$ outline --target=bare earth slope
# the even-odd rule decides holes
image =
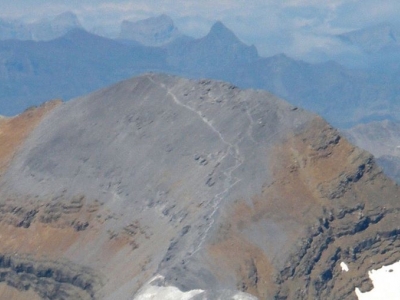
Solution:
[[[176,287],[192,296],[184,299],[231,299],[241,291],[250,299],[252,295],[261,299],[352,299],[355,286],[369,287],[366,270],[399,259],[397,215],[400,207],[398,187],[383,175],[370,155],[351,145],[319,117],[292,106],[266,92],[239,89],[223,82],[188,80],[166,75],[147,74],[61,105],[48,114],[26,140],[5,171],[0,183],[0,280],[24,293],[31,292],[43,299],[138,299],[151,288],[161,290],[158,299],[163,299],[162,287]],[[342,273],[339,264],[344,259],[352,272]]]

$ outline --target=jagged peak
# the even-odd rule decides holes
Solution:
[[[239,40],[235,34],[220,21],[216,21],[211,28],[209,32],[208,36],[212,36],[227,37],[233,38]]]
[[[226,27],[221,21],[218,21],[214,23],[209,32],[204,38],[204,39],[209,40],[213,43],[217,41],[221,42],[226,45],[239,44],[246,46],[235,34],[232,30]]]

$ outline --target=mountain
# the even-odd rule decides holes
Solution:
[[[76,15],[70,12],[65,12],[60,14],[49,20],[47,19],[40,20],[32,23],[23,23],[19,21],[8,21],[0,20],[0,40],[16,39],[21,40],[32,40],[39,41],[52,40],[65,34],[74,29],[83,29]]]
[[[62,104],[55,102],[28,111],[16,117],[0,120],[0,137],[10,136],[16,139],[0,158],[3,164],[0,181],[0,231],[4,241],[0,245],[1,291],[16,293],[15,299],[31,299],[32,295],[44,299],[164,299],[168,295],[175,299],[181,295],[183,299],[355,299],[355,287],[371,288],[366,271],[400,259],[397,219],[399,187],[383,175],[370,154],[355,147],[318,116],[291,105],[265,91],[243,90],[224,82],[205,80],[189,80],[169,75],[145,74]],[[344,261],[352,272],[343,272],[339,264]],[[22,132],[18,136],[11,133],[17,128]]]
[[[56,16],[50,20],[42,20],[28,25],[32,35],[32,40],[40,41],[51,40],[64,35],[70,31],[74,29],[83,29],[76,15],[70,12],[66,12]]]
[[[69,99],[141,73],[152,71],[169,73],[190,78],[211,78],[230,82],[241,88],[254,88],[268,90],[294,104],[320,114],[336,127],[349,128],[357,124],[387,119],[400,120],[399,78],[400,70],[398,63],[380,64],[387,67],[364,70],[351,69],[332,61],[315,64],[293,59],[283,54],[265,58],[259,56],[255,47],[246,45],[237,38],[234,33],[220,22],[216,22],[205,37],[194,39],[182,36],[161,47],[146,47],[133,40],[114,40],[100,37],[80,29],[76,29],[55,40],[35,43],[31,41],[0,41],[0,115],[14,115],[33,105],[37,105],[49,99],[56,98]]]
[[[172,19],[164,14],[157,17],[154,17],[134,22],[129,21],[125,20],[122,22],[119,37],[119,39],[126,40],[133,40],[138,42],[146,46],[161,46],[173,41],[183,36],[183,35],[174,24]]]
[[[28,28],[22,23],[18,21],[14,20],[8,20],[0,19],[0,40],[13,39],[17,39],[26,40],[31,39],[31,34]]]
[[[253,46],[247,46],[237,38],[233,32],[220,22],[216,22],[211,28],[208,34],[204,37],[196,40],[180,39],[167,45],[166,48],[168,52],[168,62],[170,66],[176,69],[195,76],[206,76],[217,69],[225,68],[229,66],[233,68],[240,64],[245,64],[257,60],[258,56],[257,49]]]
[[[400,29],[396,28],[396,27],[389,23],[380,23],[380,24],[373,26],[345,33],[338,35],[339,38],[348,43],[355,45],[359,47],[363,50],[368,53],[372,53],[377,52],[385,48],[396,46],[396,47],[400,46]]]
[[[80,29],[75,29],[62,37],[54,40],[37,42],[31,41],[20,41],[14,40],[0,41],[0,111],[2,115],[12,115],[20,112],[27,107],[36,105],[53,98],[69,99],[116,82],[139,73],[161,68],[165,70],[165,50],[139,46],[128,46],[115,41],[94,35]]]
[[[358,146],[372,153],[376,157],[378,162],[382,167],[387,175],[391,177],[400,183],[400,123],[386,120],[379,122],[373,122],[364,124],[360,124],[352,128],[348,129],[345,133],[350,140],[352,142]]]
[[[397,79],[390,75],[360,70],[352,70],[332,61],[324,63],[313,64],[291,58],[282,54],[267,58],[262,58],[247,64],[221,69],[209,74],[211,78],[226,80],[243,88],[256,88],[268,90],[292,103],[320,114],[335,126],[342,128],[348,128],[362,122],[368,122],[390,118],[399,120],[398,109],[398,91]]]
[[[255,48],[246,46],[237,39],[231,31],[218,22],[206,37],[195,42],[183,36],[169,45],[168,49],[162,48],[146,47],[133,42],[107,39],[86,32],[80,29],[73,30],[64,36],[55,40],[38,42],[26,41],[0,41],[0,107],[0,114],[7,115],[13,115],[32,105],[37,105],[49,99],[56,98],[69,99],[143,72],[152,71],[174,72],[182,75],[196,73],[198,77],[209,72],[193,71],[199,66],[205,70],[221,66],[234,65],[256,58],[257,54]],[[187,52],[181,65],[171,64],[167,61],[176,61],[182,55],[172,50]],[[179,47],[183,44],[188,44],[185,48]],[[197,51],[202,51],[200,57]]]
[[[383,73],[387,73],[395,77],[398,75],[400,65],[399,61],[400,57],[400,29],[392,24],[388,23],[379,23],[381,24],[345,33],[337,36],[342,41],[346,44],[353,46],[362,51],[358,56],[352,59],[363,63],[368,70],[373,70]]]

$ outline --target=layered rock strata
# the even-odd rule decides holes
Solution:
[[[57,106],[39,122],[36,128],[19,140],[5,166],[0,182],[0,281],[25,294],[30,292],[43,299],[132,299],[145,291],[178,289],[195,299],[234,298],[238,295],[263,299],[355,299],[354,287],[371,288],[366,271],[399,259],[397,215],[400,207],[398,186],[384,175],[371,155],[355,147],[318,116],[292,106],[266,92],[239,89],[226,83],[206,80],[193,81],[166,75],[147,74]],[[341,272],[340,261],[349,264],[350,272]]]

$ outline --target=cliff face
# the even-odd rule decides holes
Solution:
[[[300,133],[288,136],[283,143],[275,147],[270,162],[270,168],[274,181],[263,186],[261,193],[254,195],[250,201],[242,199],[226,205],[224,212],[206,250],[209,266],[221,281],[229,280],[232,274],[236,274],[236,288],[263,299],[357,299],[354,291],[355,287],[372,288],[366,274],[372,268],[398,260],[397,220],[399,190],[395,184],[384,176],[371,155],[351,145],[323,120],[316,118]],[[347,263],[351,271],[343,272],[339,264],[343,261]]]
[[[4,168],[0,183],[0,280],[23,295],[33,293],[42,299],[133,299],[138,299],[150,289],[159,291],[159,299],[168,288],[176,287],[194,299],[232,298],[242,292],[241,297],[268,299],[347,299],[355,296],[354,287],[368,288],[367,269],[400,259],[397,249],[398,229],[395,220],[399,207],[397,186],[383,175],[371,156],[350,144],[319,117],[292,106],[266,92],[240,90],[226,83],[209,81],[192,81],[171,76],[150,74],[135,78],[56,107],[29,133],[20,138]],[[342,272],[339,265],[342,260],[350,266],[350,273]]]

